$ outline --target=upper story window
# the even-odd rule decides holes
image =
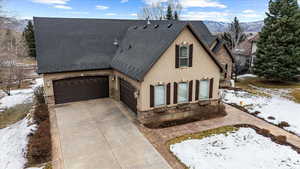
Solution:
[[[176,45],[176,61],[175,66],[176,68],[183,67],[192,67],[193,55],[193,44],[187,45],[189,44],[183,44],[181,45]]]
[[[188,67],[189,65],[189,51],[188,46],[180,46],[179,53],[179,66],[182,67]]]

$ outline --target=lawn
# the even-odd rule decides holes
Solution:
[[[222,100],[227,103],[234,104],[245,108],[248,112],[253,114],[269,122],[274,124],[279,125],[285,129],[294,133],[300,136],[300,118],[298,118],[300,114],[300,108],[299,97],[300,87],[299,83],[277,83],[271,84],[270,82],[266,82],[255,77],[244,77],[236,84],[238,88],[242,88],[242,90],[222,90]]]
[[[289,146],[281,145],[274,142],[269,138],[256,133],[254,129],[245,127],[239,128],[231,128],[233,129],[228,128],[220,132],[220,134],[209,134],[207,133],[214,133],[214,131],[207,132],[204,134],[192,134],[186,137],[180,137],[185,139],[179,141],[177,137],[170,146],[170,150],[187,168],[196,169],[249,169],[300,169],[300,154],[299,154]],[[202,136],[207,135],[209,136],[204,137]]]

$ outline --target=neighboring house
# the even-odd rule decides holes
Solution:
[[[216,39],[212,45],[210,47],[211,51],[212,50],[216,57],[218,61],[222,64],[224,71],[222,78],[221,76],[220,86],[222,87],[226,87],[231,86],[231,82],[230,81],[232,78],[232,76],[234,68],[234,62],[235,64],[234,58],[230,50],[226,45],[224,41],[219,38],[216,38]]]
[[[143,112],[154,110],[158,108],[170,108],[179,104],[194,103],[201,101],[216,103],[219,99],[219,82],[222,70],[222,66],[217,60],[207,45],[213,41],[213,37],[203,23],[199,21],[151,21],[150,25],[147,21],[135,20],[121,20],[87,19],[34,18],[38,68],[38,73],[43,74],[45,86],[45,95],[48,104],[57,104],[90,99],[110,97],[123,102],[139,116],[143,116]]]
[[[259,37],[259,36],[257,33],[256,35],[249,37],[245,40],[239,44],[239,45],[233,52],[233,53],[235,60],[235,65],[237,70],[237,74],[242,74],[250,71],[254,64],[256,56],[256,50],[257,48],[256,43]]]

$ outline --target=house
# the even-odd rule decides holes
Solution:
[[[222,66],[208,47],[215,38],[201,21],[159,21],[127,20],[92,19],[44,18],[34,18],[36,44],[38,68],[38,73],[43,74],[46,100],[49,105],[92,99],[110,97],[121,101],[140,117],[144,115],[144,113],[162,108],[171,108],[183,104],[192,104],[205,101],[211,104],[217,104],[219,100],[219,83],[223,69]]]
[[[231,81],[233,73],[235,60],[234,59],[233,54],[232,54],[230,49],[227,46],[223,40],[217,37],[210,46],[210,48],[215,55],[218,61],[222,64],[224,72],[222,76],[221,77],[220,86],[222,87],[226,87],[231,86]]]
[[[235,58],[236,63],[237,73],[240,74],[246,73],[250,71],[254,64],[256,56],[255,57],[257,48],[256,43],[259,37],[259,35],[257,34],[249,37],[238,45],[238,46],[233,52],[233,54]]]

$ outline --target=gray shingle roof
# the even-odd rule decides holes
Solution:
[[[113,68],[118,70],[137,80],[141,80],[145,74],[151,67],[154,62],[160,57],[162,53],[175,39],[184,27],[188,24],[193,26],[194,33],[201,39],[203,43],[209,46],[215,39],[208,30],[206,26],[200,21],[151,21],[149,26],[145,20],[122,20],[100,19],[54,18],[35,18],[34,19],[38,66],[38,73],[50,73],[74,71],[102,69],[109,69]],[[113,45],[117,39],[119,45]],[[168,29],[169,23],[173,25]],[[154,27],[159,24],[158,28]],[[148,27],[144,28],[145,24]]]

